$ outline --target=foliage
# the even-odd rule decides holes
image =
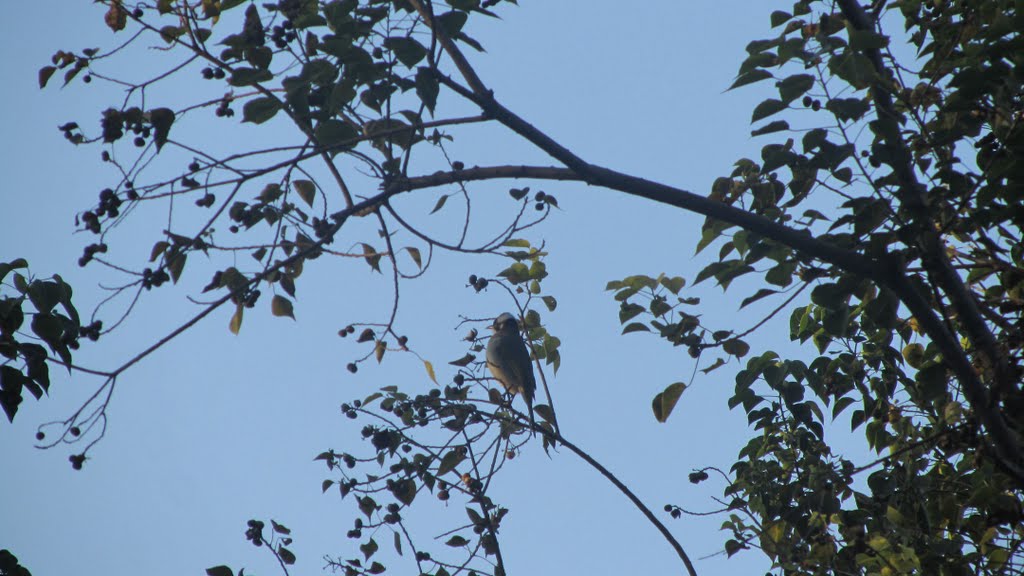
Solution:
[[[684,348],[704,375],[734,360],[746,360],[728,405],[744,410],[754,433],[724,478],[725,553],[758,547],[784,574],[1014,574],[1022,570],[1024,464],[1021,324],[1024,249],[1021,242],[1022,58],[1017,2],[873,2],[801,0],[770,15],[775,37],[750,42],[733,89],[774,78],[778,94],[752,110],[753,134],[777,139],[718,179],[706,197],[588,163],[501,104],[462,55],[463,48],[483,49],[470,34],[472,18],[494,16],[502,1],[288,0],[259,5],[236,0],[161,0],[154,5],[108,0],[105,22],[115,34],[130,27],[139,33],[116,50],[59,51],[38,76],[42,87],[60,70],[65,82],[106,80],[130,86],[125,102],[107,109],[92,129],[71,121],[61,127],[71,144],[99,146],[118,177],[78,222],[100,241],[88,247],[78,264],[98,263],[125,275],[115,294],[130,303],[191,273],[200,252],[217,265],[204,290],[211,298],[194,318],[111,373],[86,406],[62,423],[67,434],[103,420],[113,383],[125,370],[220,307],[234,304],[229,330],[240,332],[245,314],[269,289],[272,315],[293,318],[302,270],[324,256],[362,258],[372,273],[390,274],[395,288],[390,318],[343,327],[366,351],[348,366],[415,352],[398,329],[399,286],[421,276],[437,250],[503,257],[508,266],[492,276],[470,276],[468,288],[506,292],[530,341],[547,401],[534,407],[541,420],[534,430],[482,371],[479,320],[468,320],[467,354],[452,362],[452,384],[441,387],[433,362],[419,358],[436,387],[424,395],[392,386],[343,406],[346,417],[364,419],[365,452],[328,450],[317,456],[333,475],[322,484],[352,501],[359,513],[348,536],[359,541],[361,557],[331,559],[330,566],[347,575],[384,572],[381,534],[423,574],[505,574],[498,533],[506,509],[489,495],[490,482],[536,432],[545,448],[566,447],[616,486],[661,531],[691,575],[694,567],[671,533],[629,489],[559,432],[545,371],[560,368],[559,339],[544,326],[542,312],[554,312],[558,301],[544,290],[546,248],[524,238],[559,203],[551,193],[511,187],[514,208],[489,240],[473,243],[469,235],[473,182],[513,178],[581,181],[707,216],[696,251],[718,250],[692,281],[745,292],[739,306],[761,315],[751,326],[715,328],[682,277],[637,275],[609,282],[625,333],[648,332]],[[16,340],[26,300],[35,307],[31,329],[70,368],[72,342],[84,333],[61,278],[41,282],[14,275],[15,295],[3,299],[3,354],[25,368],[4,365],[3,406],[12,420],[23,390],[46,391],[46,349]],[[506,128],[558,161],[559,166],[466,166],[444,150],[461,126],[486,122]],[[149,263],[115,264],[103,256],[120,223],[141,206],[166,207],[169,225],[153,241]],[[209,142],[188,142],[190,119],[292,129],[293,141],[271,145],[242,141],[227,155],[207,151]],[[147,81],[118,80],[103,69],[104,61],[144,37],[158,40],[178,60]],[[431,551],[403,520],[425,493],[465,505],[443,548]],[[461,209],[462,226],[452,240],[400,206],[401,193],[440,189],[427,221]],[[753,350],[744,338],[788,316],[789,335],[808,355],[789,359],[772,350]],[[273,541],[263,539],[263,523],[251,520],[245,536],[274,553],[284,572],[295,561],[288,529],[273,522]],[[861,431],[877,458],[859,462],[829,444],[835,429]],[[674,382],[652,400],[653,417],[664,423],[692,382]],[[215,88],[184,104],[162,88],[171,78]],[[464,99],[481,110],[477,117],[446,117],[446,97]],[[445,167],[430,175],[409,173],[414,155]],[[689,476],[694,484],[710,478],[702,469]],[[686,512],[669,504],[672,518]],[[207,572],[233,574],[222,565]]]

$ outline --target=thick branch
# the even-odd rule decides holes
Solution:
[[[877,72],[871,89],[880,128],[876,130],[889,149],[892,159],[889,163],[900,184],[896,192],[902,206],[909,210],[923,252],[922,264],[930,271],[950,302],[973,346],[985,356],[993,371],[996,395],[991,395],[967,357],[958,340],[935,315],[931,308],[904,275],[892,275],[890,284],[919,321],[930,326],[927,332],[940,348],[946,361],[952,365],[968,399],[992,437],[996,451],[1019,481],[1024,481],[1024,462],[1018,441],[1008,428],[999,410],[997,399],[999,392],[1014,390],[1015,378],[1005,356],[1001,354],[994,335],[986,324],[974,298],[947,257],[942,239],[933,226],[924,186],[918,180],[912,161],[912,155],[900,133],[897,121],[899,117],[886,82],[887,71],[879,49],[869,49],[864,51]],[[859,30],[872,30],[874,25],[857,0],[837,0],[840,9],[853,28]]]
[[[793,248],[803,253],[848,271],[868,277],[877,276],[878,264],[863,256],[816,239],[810,233],[785,226],[753,213],[681,189],[618,172],[604,167],[588,164],[585,176],[569,168],[522,166],[479,167],[393,181],[388,191],[414,190],[452,183],[503,178],[525,178],[549,180],[577,180],[691,211],[741,227]]]

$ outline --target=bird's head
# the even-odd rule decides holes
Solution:
[[[511,314],[506,312],[497,317],[491,327],[496,333],[514,333],[518,332],[518,324],[516,318]]]

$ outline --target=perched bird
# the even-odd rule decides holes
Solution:
[[[491,327],[494,333],[489,340],[486,352],[486,363],[491,373],[509,393],[521,395],[526,402],[531,425],[534,426],[533,404],[536,388],[536,384],[529,353],[520,332],[518,324],[514,316],[508,313],[502,313],[495,320]]]

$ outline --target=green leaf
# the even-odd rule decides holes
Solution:
[[[442,476],[452,471],[466,458],[465,453],[462,449],[457,448],[451,450],[443,457],[437,469],[436,476]]]
[[[427,67],[419,67],[415,79],[415,86],[416,94],[431,113],[433,114],[439,92],[439,82],[432,70]]]
[[[787,130],[790,128],[788,122],[784,120],[777,120],[752,131],[750,136],[757,136],[780,131]]]
[[[778,83],[778,89],[782,100],[788,104],[800,97],[814,86],[815,80],[813,76],[806,74],[798,74],[787,77]]]
[[[468,14],[460,11],[451,11],[437,16],[437,22],[445,33],[450,36],[454,37],[460,33],[468,18]]]
[[[732,338],[734,339],[727,340],[722,343],[723,350],[729,354],[741,358],[749,352],[750,346],[743,341],[737,338]]]
[[[389,37],[384,40],[384,47],[392,51],[402,64],[411,69],[417,64],[424,59],[427,53],[427,49],[415,39],[410,37]]]
[[[294,180],[292,183],[294,189],[301,199],[308,205],[312,207],[315,197],[316,188],[314,182],[307,180],[301,179],[299,180]]]
[[[243,122],[249,122],[259,125],[274,117],[281,108],[281,104],[278,99],[271,97],[259,97],[247,101],[243,107]]]
[[[778,291],[771,289],[763,288],[758,290],[755,294],[749,297],[744,299],[741,303],[740,309],[741,309],[754,302],[770,295],[778,293]]]
[[[858,51],[883,49],[889,45],[889,37],[877,33],[871,30],[851,29],[849,31],[849,45],[851,49]]]
[[[227,81],[231,86],[238,87],[250,86],[261,82],[265,82],[273,79],[273,75],[270,71],[256,68],[239,67],[234,69],[231,76]]]
[[[622,335],[634,332],[643,331],[650,332],[650,328],[645,325],[645,324],[637,322],[633,322],[625,326],[622,331]]]
[[[787,105],[785,102],[775,99],[767,99],[758,104],[755,108],[752,115],[751,124],[786,109]]]
[[[360,135],[356,129],[348,124],[338,120],[331,119],[320,122],[313,133],[321,146],[337,150],[346,150],[354,147]]]
[[[438,199],[430,213],[433,214],[439,211],[445,204],[449,196],[447,195],[442,195]]]
[[[379,548],[375,540],[371,538],[369,541],[359,546],[360,551],[363,553],[365,560],[369,560],[369,559]]]
[[[555,418],[554,413],[550,406],[543,404],[538,404],[534,406],[534,411],[543,421],[551,423],[555,423]]]
[[[773,28],[781,25],[785,23],[791,19],[792,15],[786,12],[780,10],[776,10],[771,13],[770,17],[771,27]]]
[[[312,60],[306,63],[303,67],[300,78],[312,84],[319,86],[326,86],[333,83],[338,75],[338,68],[328,60],[320,58]]]
[[[542,296],[541,298],[543,302],[549,311],[555,311],[557,304],[557,300],[552,296]]]
[[[45,66],[40,69],[38,73],[38,82],[40,90],[45,87],[51,77],[57,69],[55,66]]]
[[[422,269],[421,253],[419,249],[414,247],[407,247],[403,249],[407,251],[410,256],[416,264],[418,268]]]
[[[381,273],[380,262],[382,255],[376,252],[374,248],[368,244],[364,243],[360,243],[364,253],[364,258],[374,271]]]
[[[154,141],[158,153],[167,141],[170,129],[175,119],[175,113],[171,110],[167,108],[157,108],[149,111],[149,119],[154,131]]]
[[[663,391],[655,396],[652,403],[653,412],[656,420],[663,423],[666,422],[669,416],[673,410],[679,398],[686,388],[686,383],[677,382],[670,385]]]
[[[182,274],[187,258],[187,254],[176,250],[173,250],[168,254],[166,262],[167,269],[171,277],[172,281],[176,284]]]
[[[466,546],[469,542],[468,540],[458,535],[453,535],[449,540],[445,542],[446,545],[452,547],[461,547]]]
[[[271,307],[272,315],[280,317],[288,317],[295,319],[293,311],[293,305],[291,301],[280,295],[276,295],[272,298]]]
[[[755,69],[739,75],[727,91],[773,77],[771,73],[762,69]]]

